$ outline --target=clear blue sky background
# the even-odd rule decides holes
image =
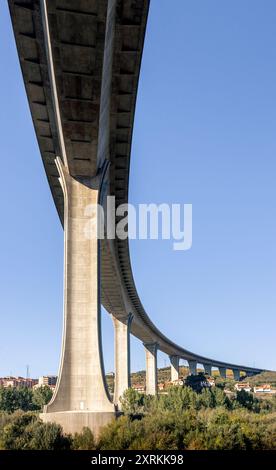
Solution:
[[[276,167],[276,0],[170,0],[152,0],[139,91],[132,155],[130,201],[134,203],[167,202],[193,203],[193,248],[187,252],[174,252],[169,241],[131,241],[131,254],[137,287],[147,312],[162,331],[179,344],[201,354],[248,365],[275,369],[276,293],[276,189],[275,185]],[[25,375],[27,363],[32,376],[56,372],[58,367],[62,320],[62,285],[63,235],[46,180],[36,141],[25,94],[6,3],[2,0],[0,4],[0,84],[1,176],[0,195],[1,219],[0,242],[0,310],[1,314],[0,375],[12,373]],[[113,369],[113,336],[110,318],[103,311],[103,329],[106,370]],[[143,347],[132,339],[132,370],[144,368]],[[169,360],[159,354],[159,365],[163,366]]]

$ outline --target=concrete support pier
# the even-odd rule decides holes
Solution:
[[[145,350],[146,354],[146,394],[155,395],[157,394],[157,351],[158,347],[157,343],[144,343]]]
[[[120,397],[123,395],[124,391],[130,387],[130,328],[133,315],[129,314],[128,316],[122,319],[118,319],[113,316],[114,329],[115,343],[115,377],[114,400],[114,404],[120,408]]]
[[[179,356],[177,356],[173,355],[175,356],[170,356],[171,368],[171,382],[179,380]]]
[[[49,404],[45,406],[44,412],[41,416],[44,421],[59,423],[67,433],[82,431],[82,426],[89,426],[96,435],[101,427],[113,418],[115,409],[109,398],[105,380],[102,355],[99,281],[99,240],[97,239],[98,219],[97,209],[92,212],[86,209],[97,203],[100,189],[93,179],[84,181],[72,177],[59,158],[57,164],[60,176],[60,180],[64,195],[64,324],[61,360],[58,381],[53,397]]]
[[[233,369],[234,380],[237,381],[241,380],[240,379],[240,371],[237,369]]]
[[[219,371],[221,378],[226,378],[226,368],[224,367],[219,367]]]
[[[206,374],[209,376],[213,375],[212,374],[212,368],[211,364],[203,364],[205,373]]]
[[[189,369],[190,371],[190,375],[197,375],[197,361],[193,360],[188,360]]]

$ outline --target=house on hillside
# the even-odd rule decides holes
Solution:
[[[132,385],[132,388],[138,392],[140,393],[144,393],[145,391],[145,385],[140,383]]]
[[[209,377],[208,376],[207,381],[211,387],[215,386],[215,379],[213,377]]]
[[[158,390],[160,391],[164,391],[164,390],[166,386],[166,384],[162,382],[163,383],[158,383]]]
[[[247,382],[239,382],[235,384],[235,390],[237,391],[241,391],[243,390],[247,392],[251,392],[251,388],[249,383]]]
[[[255,386],[254,389],[254,393],[257,394],[270,394],[272,395],[276,393],[276,390],[271,388],[271,385],[269,384],[262,384],[264,385]]]

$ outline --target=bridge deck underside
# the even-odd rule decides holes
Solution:
[[[52,49],[52,55],[63,141],[61,141],[57,121],[57,108],[52,91],[52,79],[49,68],[49,54],[43,29],[43,18],[40,0],[9,0],[12,21],[25,85],[39,146],[49,184],[62,223],[63,220],[63,196],[59,181],[55,161],[57,155],[62,157],[65,149],[70,170],[72,176],[95,176],[97,169],[97,160],[99,121],[107,0],[52,0],[47,2],[49,27]],[[118,0],[115,30],[115,47],[113,56],[109,146],[110,150],[109,188],[110,194],[115,196],[117,205],[128,202],[128,193],[131,144],[138,83],[149,4],[149,0]],[[136,289],[131,267],[128,240],[117,240],[111,242],[104,240],[101,250],[102,257],[101,274],[102,302],[107,311],[118,318],[124,317],[131,311],[134,316],[131,332],[145,343],[157,342],[159,349],[170,355],[174,355],[219,367],[236,368],[250,372],[259,372],[259,370],[227,363],[203,357],[188,351],[175,344],[163,335],[150,320],[143,307]]]

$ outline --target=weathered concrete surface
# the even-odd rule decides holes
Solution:
[[[95,437],[97,437],[102,427],[114,420],[116,417],[113,412],[101,412],[77,411],[69,411],[65,412],[41,413],[40,418],[45,422],[52,422],[57,423],[61,425],[65,433],[72,434],[76,432],[81,432],[84,427],[88,427],[92,430]]]
[[[113,317],[114,328],[115,346],[115,377],[114,398],[114,402],[120,409],[120,397],[123,395],[124,391],[130,387],[130,329],[132,318],[132,314],[129,314],[126,318],[120,319]]]
[[[237,381],[241,380],[240,379],[240,371],[237,369],[233,369],[234,380]]]
[[[177,356],[170,356],[171,368],[171,381],[177,381],[179,378],[179,357]]]
[[[62,164],[60,159],[57,159],[57,163],[65,199],[64,240],[64,325],[62,351],[59,377],[54,395],[51,401],[45,408],[45,413],[54,413],[63,411],[70,412],[70,424],[73,417],[72,412],[114,412],[114,406],[109,399],[105,383],[103,364],[100,328],[99,267],[99,241],[96,237],[98,225],[98,215],[96,210],[92,210],[92,204],[98,204],[99,184],[92,179],[86,182],[73,178]],[[56,414],[64,420],[64,415]],[[83,420],[84,415],[80,414]]]
[[[156,395],[157,393],[157,347],[157,343],[150,343],[148,344],[144,344],[146,356],[146,394],[152,395]]]

